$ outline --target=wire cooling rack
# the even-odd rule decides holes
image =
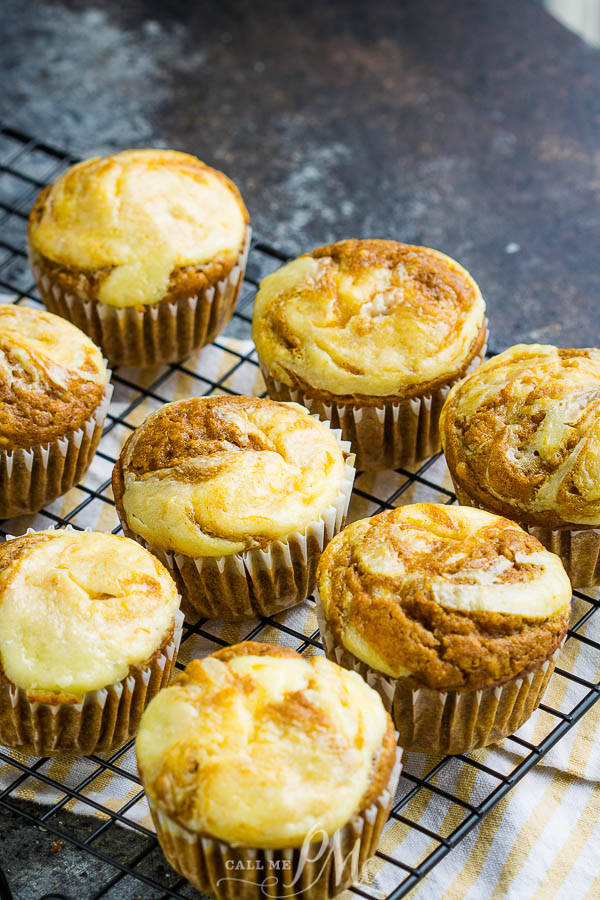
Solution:
[[[130,744],[107,758],[96,756],[68,763],[26,757],[0,748],[0,809],[20,826],[26,842],[39,841],[40,828],[52,836],[51,854],[67,845],[77,848],[79,864],[61,872],[51,889],[59,893],[29,892],[27,897],[91,898],[187,898],[199,895],[164,862],[149,819]],[[600,687],[584,676],[558,666],[554,679],[566,679],[566,704],[541,705],[535,729],[506,739],[504,755],[484,751],[439,759],[415,755],[407,756],[398,792],[377,856],[368,867],[366,879],[348,893],[370,900],[400,900],[442,860],[599,699]],[[84,482],[37,515],[2,523],[1,535],[60,525],[119,532],[110,485],[111,469],[122,442],[146,415],[164,402],[184,396],[265,392],[250,336],[252,305],[259,279],[279,266],[286,256],[259,240],[254,240],[237,311],[222,335],[211,345],[180,363],[145,372],[120,368],[113,373],[115,392],[96,458]],[[0,129],[0,292],[4,300],[38,306],[40,301],[26,260],[25,237],[28,212],[38,191],[75,160],[69,154],[7,127]],[[237,640],[252,639],[283,643],[307,654],[322,652],[312,600],[277,616],[232,626],[204,620],[184,630],[178,665],[181,669],[188,660]],[[353,520],[403,503],[427,500],[455,503],[444,461],[439,454],[413,470],[358,475],[349,517]],[[567,638],[600,652],[600,644],[583,633],[600,602],[577,592],[577,615]],[[478,791],[465,794],[461,786],[467,768]],[[0,900],[11,897],[8,882],[0,869]],[[3,858],[0,845],[0,864],[12,879],[14,860]]]

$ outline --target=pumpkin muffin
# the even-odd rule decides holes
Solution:
[[[187,154],[168,150],[127,150],[107,157],[89,159],[70,168],[41,192],[30,214],[28,240],[31,265],[42,299],[49,309],[73,321],[98,343],[112,364],[144,366],[179,360],[196,348],[212,341],[230,319],[241,287],[249,244],[248,212],[236,187],[225,175]]]
[[[26,753],[41,756],[82,755],[117,749],[135,734],[145,705],[169,680],[179,644],[182,620],[176,586],[162,564],[134,542],[116,535],[68,530],[31,532],[0,544],[0,744]]]
[[[560,556],[574,588],[589,589],[600,586],[600,349],[562,349],[545,345],[516,345],[485,363],[479,370],[452,390],[441,416],[442,441],[459,502],[480,507],[514,519]]]
[[[540,704],[568,626],[572,588],[559,558],[543,548],[537,539],[509,520],[472,508],[424,503],[400,507],[349,525],[326,549],[318,569],[319,615],[323,641],[328,657],[361,673],[381,693],[392,714],[403,749],[444,753],[460,753],[495,742],[519,728]]]
[[[184,399],[164,406],[147,418],[125,443],[113,472],[113,490],[119,516],[126,534],[139,541],[163,560],[179,584],[185,614],[193,622],[201,616],[233,621],[272,614],[304,600],[313,591],[317,563],[324,546],[343,527],[355,474],[346,442],[298,405],[241,396]]]
[[[305,658],[291,649],[247,641],[219,651],[202,660],[195,659],[149,706],[143,717],[136,743],[138,766],[161,846],[170,864],[200,890],[220,900],[258,900],[266,895],[321,900],[333,897],[359,877],[365,861],[374,853],[398,783],[400,760],[393,725],[378,695],[355,673],[347,671],[321,657]]]
[[[81,479],[88,468],[100,438],[112,391],[109,381],[110,376],[99,350],[84,333],[63,319],[46,312],[12,304],[0,304],[0,519],[35,512],[68,490]]]
[[[254,305],[253,335],[269,396],[279,400],[296,400],[342,429],[343,437],[351,442],[359,469],[395,468],[412,464],[439,451],[438,416],[450,385],[479,363],[485,352],[486,330],[485,305],[476,282],[462,266],[439,251],[385,240],[347,240],[317,249],[290,262],[263,280]]]

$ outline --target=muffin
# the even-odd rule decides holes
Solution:
[[[158,555],[173,574],[183,598],[182,608],[190,622],[206,616],[232,621],[273,614],[305,599],[313,590],[318,559],[325,545],[343,527],[354,478],[348,447],[329,427],[309,415],[305,407],[238,395],[206,398],[190,398],[165,405],[147,418],[125,443],[113,471],[113,492],[124,532]]]
[[[81,479],[89,466],[100,438],[112,391],[109,381],[110,374],[97,347],[78,329],[63,319],[48,313],[12,304],[0,304],[0,519],[35,512],[68,490]]]
[[[100,345],[111,363],[142,367],[178,360],[215,338],[231,317],[243,279],[249,243],[248,214],[238,189],[224,174],[205,165],[193,156],[171,150],[127,150],[108,157],[89,159],[70,168],[41,192],[30,214],[28,243],[31,265],[42,299],[49,309],[74,322]]]
[[[438,415],[450,385],[479,363],[485,352],[486,327],[484,302],[477,284],[463,267],[437,250],[382,240],[346,240],[318,249],[291,262],[263,279],[254,305],[253,336],[270,398],[281,400],[296,400],[333,424],[353,446],[358,469],[380,469],[411,465],[439,451]]]
[[[568,627],[572,588],[559,558],[544,549],[537,539],[508,520],[480,510],[426,503],[400,507],[351,524],[331,542],[323,555],[318,570],[318,613],[323,641],[328,657],[361,673],[380,692],[392,714],[402,747],[407,751],[460,753],[495,742],[519,728],[539,705]]]
[[[561,558],[574,588],[591,589],[600,586],[600,349],[561,349],[545,345],[516,345],[485,363],[480,369],[452,390],[442,412],[440,427],[444,449],[459,501],[514,519]]]
[[[377,694],[355,673],[348,672],[321,657],[305,658],[291,649],[248,641],[219,651],[202,660],[196,659],[151,703],[143,717],[136,743],[138,766],[161,846],[170,864],[201,891],[220,900],[258,900],[267,896],[328,900],[358,878],[365,861],[374,853],[398,783],[400,760],[392,722]]]
[[[179,644],[182,620],[176,587],[165,568],[146,551],[128,539],[110,534],[66,530],[31,532],[0,544],[0,744],[25,753],[41,756],[81,755],[116,750],[136,733],[144,707],[169,680]]]

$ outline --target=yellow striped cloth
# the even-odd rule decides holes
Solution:
[[[600,842],[600,707],[599,703],[488,815],[409,895],[415,900],[546,900],[553,897],[569,900],[600,898],[597,852]],[[66,809],[97,818],[97,824],[108,817],[93,804],[118,812],[138,796],[141,788],[126,775],[135,773],[135,756],[130,750],[115,762],[123,774],[111,773],[90,759],[49,760],[38,771],[72,790],[79,790],[80,800],[30,775],[9,794],[12,798],[50,804],[65,800]],[[426,482],[408,483],[406,477],[392,472],[362,475],[357,483],[364,493],[353,497],[350,520],[373,514],[378,504],[368,496],[384,498],[408,484],[395,503],[448,500],[434,485],[452,488],[442,459],[426,471]],[[465,817],[463,808],[423,788],[401,812],[403,816],[447,838]],[[476,806],[500,783],[493,776],[457,760],[448,761],[431,783]],[[391,820],[386,828],[379,848],[386,854],[414,867],[439,844],[405,823]],[[565,646],[558,665],[595,682],[600,676],[600,655],[591,647],[571,639]],[[225,376],[239,358],[211,345],[194,356],[185,367],[213,381]],[[384,897],[402,881],[400,870],[378,858],[368,863],[363,887],[374,897]],[[508,740],[502,745],[472,753],[473,759],[506,775],[527,752]],[[75,525],[109,531],[118,523],[112,504],[96,499],[75,516]],[[167,401],[200,393],[204,388],[193,375],[177,370],[161,383],[158,393]],[[570,710],[586,691],[556,674],[544,700],[555,709]],[[256,366],[245,362],[227,377],[224,386],[239,393],[258,394],[265,390]],[[310,636],[317,628],[313,605],[307,602],[282,615],[280,619],[299,634]],[[539,711],[518,733],[535,744],[557,724],[557,719]],[[227,625],[211,622],[205,627],[212,634],[231,643],[243,639],[257,623]],[[191,637],[183,642],[179,660],[184,663],[213,651],[216,645],[205,637]],[[120,415],[140,393],[134,388],[117,382],[111,408],[113,415]],[[114,458],[130,431],[119,425],[102,439],[100,450]],[[125,820],[152,828],[145,800],[141,797],[122,813]],[[50,507],[55,515],[65,516],[86,497],[77,487]],[[412,754],[403,761],[406,771],[421,777],[440,761]],[[85,481],[95,489],[110,477],[110,463],[98,456]],[[46,528],[52,523],[42,514],[9,522],[8,530],[20,535],[27,527]],[[134,427],[160,403],[152,398],[141,401],[126,419]],[[257,638],[298,647],[298,640],[268,625]],[[0,763],[0,791],[9,787],[21,773],[15,766]],[[221,337],[222,345],[244,355],[252,348],[251,342]],[[581,633],[600,638],[600,615],[591,618]],[[574,620],[589,608],[583,599],[576,604]],[[399,797],[413,786],[406,780],[401,782]],[[15,762],[36,763],[14,753]],[[349,900],[356,895],[346,892],[342,898]],[[145,373],[147,387],[152,376]]]
[[[569,900],[600,897],[597,853],[600,846],[600,704],[596,705],[566,737],[546,756],[428,876],[409,896],[415,900],[493,900],[504,897],[513,900],[547,900],[554,897]],[[447,837],[464,818],[457,804],[441,804],[432,793],[422,789],[405,813],[410,818]],[[417,865],[438,843],[424,839],[402,824],[396,823],[387,829],[380,849],[406,863]],[[494,786],[494,780],[470,766],[456,763],[452,773],[434,781],[474,806],[481,802]],[[595,651],[573,640],[567,643],[558,664],[569,671],[586,671],[586,678],[599,679],[599,659],[593,660]],[[503,745],[474,752],[472,757],[493,769],[506,774],[521,760],[514,744],[507,740]],[[560,676],[554,676],[544,702],[557,709],[569,710],[583,694]],[[540,711],[518,734],[536,744],[558,723],[556,718]],[[429,771],[438,760],[412,757],[404,762],[415,775]],[[374,882],[385,889],[393,882],[383,871]],[[600,633],[592,618],[585,631]]]

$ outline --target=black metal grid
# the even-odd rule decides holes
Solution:
[[[49,774],[47,759],[28,760],[0,750],[0,761],[15,775],[0,793],[0,807],[24,817],[33,827],[41,827],[88,853],[90,866],[104,867],[108,875],[92,897],[119,896],[119,885],[134,884],[136,896],[180,898],[198,895],[167,867],[149,865],[150,858],[158,853],[154,832],[129,815],[143,795],[136,772],[123,765],[128,746],[107,758],[89,757],[89,774],[70,787]],[[600,684],[559,666],[555,676],[579,688],[578,697],[563,710],[541,705],[548,724],[543,739],[536,745],[516,735],[507,739],[507,747],[520,751],[522,758],[505,771],[487,765],[475,754],[446,757],[436,762],[408,757],[389,821],[404,825],[403,833],[421,836],[426,849],[410,862],[400,854],[378,853],[378,861],[394,885],[386,896],[391,900],[405,896],[439,861],[444,858],[599,699]],[[102,508],[100,518],[110,513],[114,533],[119,531],[110,490],[110,471],[115,458],[115,445],[109,438],[126,434],[138,424],[147,408],[174,398],[169,386],[177,381],[179,394],[236,393],[236,382],[246,367],[254,368],[250,378],[258,378],[257,361],[250,340],[251,306],[259,279],[288,257],[258,240],[253,241],[246,278],[234,319],[214,345],[221,361],[216,371],[206,351],[195,369],[194,358],[146,374],[122,369],[113,372],[115,392],[97,457],[97,467],[105,473],[105,479],[87,480],[38,516],[4,523],[0,533],[20,533],[30,524],[40,527],[71,524],[77,528],[85,527],[87,510]],[[69,154],[7,127],[0,129],[0,293],[10,294],[14,302],[39,305],[39,298],[27,263],[24,240],[28,213],[37,192],[75,159]],[[456,502],[438,454],[413,471],[399,470],[374,483],[366,476],[358,476],[350,515],[355,518],[418,499],[442,499],[448,503]],[[255,622],[234,639],[280,640],[306,654],[322,650],[314,620],[308,630],[284,614]],[[97,778],[112,773],[128,781],[133,795],[115,810],[101,804],[85,792]],[[600,601],[576,592],[580,614],[569,631],[569,638],[600,653],[600,643],[580,632],[600,607]],[[199,639],[205,652],[229,641],[205,620],[184,628],[180,658],[186,658],[186,647]],[[78,835],[57,815],[75,801],[100,820],[86,836]],[[14,795],[28,781],[56,789],[60,798],[51,805],[24,804]],[[457,767],[472,767],[480,785],[478,803],[465,799],[454,789]],[[424,796],[440,804],[439,823],[451,813],[452,828],[431,828],[418,821],[418,810]],[[119,824],[128,826],[119,856],[103,849],[103,837]],[[351,889],[356,896],[380,900],[381,895],[366,883]],[[0,870],[0,896],[9,896]],[[63,883],[64,896],[75,897]]]

